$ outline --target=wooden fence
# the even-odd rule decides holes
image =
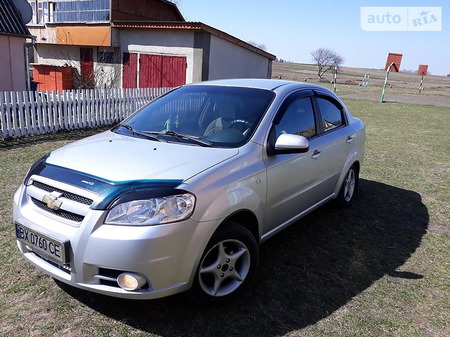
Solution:
[[[0,140],[56,132],[60,130],[68,130],[102,126],[117,123],[150,101],[169,90],[169,88],[139,88],[137,89],[93,89],[44,92],[0,92],[0,127],[1,131]]]

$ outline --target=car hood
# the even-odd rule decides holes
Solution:
[[[149,179],[154,180],[185,180],[209,168],[238,154],[238,149],[213,148],[174,143],[167,143],[121,135],[109,131],[75,142],[52,152],[45,162],[49,164],[80,172],[113,182],[124,182]]]

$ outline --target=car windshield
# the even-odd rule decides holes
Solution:
[[[249,140],[274,97],[274,93],[268,90],[249,88],[217,86],[206,86],[196,85],[182,87],[172,91],[152,102],[121,123],[114,131],[138,137],[169,142],[178,142],[191,145],[222,147],[235,147],[240,146]]]

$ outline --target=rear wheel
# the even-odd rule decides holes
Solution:
[[[337,202],[339,206],[345,208],[350,207],[353,203],[358,188],[359,180],[359,174],[357,169],[354,164],[347,172],[341,187],[339,194],[337,198]]]
[[[227,222],[213,235],[204,252],[197,270],[192,290],[191,295],[195,301],[205,304],[222,304],[232,300],[246,289],[256,269],[259,257],[259,249],[255,238],[251,232],[241,225],[234,222]]]

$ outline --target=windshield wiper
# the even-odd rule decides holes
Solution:
[[[184,134],[177,133],[176,131],[170,130],[165,130],[160,132],[148,131],[141,131],[143,132],[150,135],[154,135],[159,136],[161,135],[174,137],[175,138],[186,139],[196,143],[196,144],[207,147],[211,147],[212,143],[204,140],[202,140],[198,137],[193,136]]]
[[[125,124],[121,124],[119,125],[130,131],[132,134],[144,137],[148,139],[154,140],[159,142],[163,141],[151,133],[139,131],[134,129],[134,128],[129,125]]]

